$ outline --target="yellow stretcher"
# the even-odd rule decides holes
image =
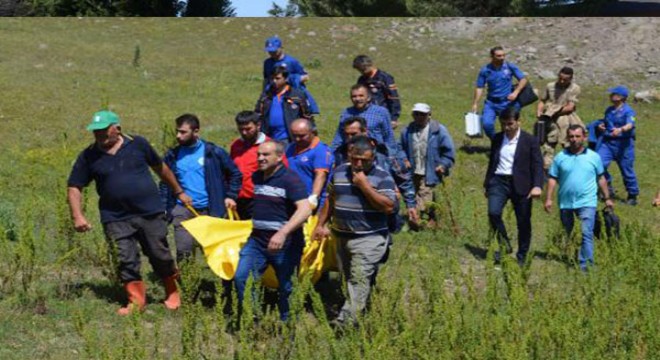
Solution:
[[[240,250],[247,240],[252,230],[252,220],[239,220],[236,214],[230,212],[229,219],[225,219],[197,214],[194,209],[190,209],[197,217],[182,222],[182,226],[191,234],[202,247],[209,267],[221,278],[227,280],[233,280],[238,264]],[[311,216],[303,227],[306,244],[303,253],[299,270],[300,279],[308,275],[313,283],[317,282],[323,272],[337,269],[336,258],[336,244],[334,238],[330,237],[325,238],[320,241],[311,241],[311,235],[319,219],[315,216]],[[278,288],[278,282],[273,269],[269,266],[262,278],[263,285],[272,288]]]

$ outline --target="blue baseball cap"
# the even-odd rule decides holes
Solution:
[[[278,50],[278,49],[282,47],[282,43],[279,37],[275,36],[268,38],[265,43],[265,51],[270,52],[274,52]]]
[[[629,93],[628,89],[624,86],[622,85],[620,85],[609,89],[608,90],[610,94],[616,94],[627,98],[629,94]]]

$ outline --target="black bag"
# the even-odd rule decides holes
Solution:
[[[536,95],[530,82],[528,82],[518,95],[517,99],[515,100],[521,105],[519,106],[524,107],[537,101],[538,100],[538,96]]]
[[[537,139],[539,143],[539,144],[543,144],[545,142],[546,138],[546,128],[548,124],[551,120],[548,116],[542,115],[544,116],[539,117],[537,121],[534,125],[534,135]]]
[[[601,212],[603,220],[601,223],[600,217],[597,213],[596,220],[594,226],[594,237],[602,240],[602,226],[604,222],[605,228],[605,235],[609,238],[613,237],[618,239],[620,236],[620,218],[615,214],[613,209],[605,207]]]

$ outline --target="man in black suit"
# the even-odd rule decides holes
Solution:
[[[500,115],[502,131],[495,135],[492,144],[488,168],[484,183],[485,194],[488,199],[488,211],[491,228],[497,235],[500,246],[505,244],[507,253],[512,253],[510,242],[505,226],[502,220],[502,211],[508,199],[512,201],[516,215],[518,231],[518,247],[517,260],[520,265],[524,264],[531,241],[531,211],[533,198],[539,198],[542,192],[543,178],[543,161],[538,140],[532,135],[520,129],[519,111],[514,108],[507,108]],[[500,250],[494,255],[497,263],[500,258]]]

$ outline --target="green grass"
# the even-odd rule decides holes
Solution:
[[[442,222],[439,231],[397,235],[390,260],[381,270],[371,308],[357,329],[336,336],[327,325],[328,317],[340,304],[337,278],[313,291],[305,281],[297,286],[292,300],[296,320],[283,327],[269,309],[258,325],[245,320],[240,330],[229,331],[236,319],[223,314],[218,279],[200,262],[186,270],[185,306],[176,313],[167,313],[161,304],[164,292],[144,261],[150,304],[143,315],[123,319],[113,315],[123,296],[113,281],[113,268],[99,224],[95,190],[86,192],[86,210],[95,227],[90,234],[73,234],[65,201],[66,179],[75,156],[93,139],[83,128],[96,110],[107,105],[119,114],[125,131],[146,136],[161,152],[170,143],[166,131],[179,114],[192,111],[201,117],[204,137],[226,147],[236,135],[232,117],[240,110],[253,108],[261,83],[264,39],[275,33],[284,37],[286,50],[310,66],[310,88],[322,108],[319,126],[323,140],[331,140],[340,111],[349,104],[348,89],[358,75],[351,67],[351,58],[360,53],[372,54],[379,66],[397,77],[405,117],[414,102],[429,102],[435,118],[447,125],[458,147],[464,144],[463,114],[470,106],[473,80],[493,39],[441,40],[427,34],[417,38],[424,46],[414,51],[406,32],[390,41],[379,40],[389,26],[390,19],[292,19],[288,20],[196,19],[71,19],[9,19],[0,21],[0,81],[4,90],[0,105],[0,135],[3,152],[0,185],[0,359],[236,358],[497,359],[652,359],[660,352],[660,294],[657,282],[660,277],[659,212],[648,205],[660,182],[657,160],[660,156],[658,105],[632,105],[638,112],[637,170],[642,191],[638,208],[616,206],[624,226],[622,239],[596,243],[597,270],[586,276],[575,270],[573,255],[579,240],[562,237],[557,213],[545,214],[538,201],[534,206],[532,250],[538,254],[522,272],[508,259],[499,269],[482,256],[488,248],[486,206],[481,187],[487,156],[459,152],[455,170],[446,185],[438,189]],[[602,88],[581,84],[584,92],[578,112],[584,121],[599,118],[608,104]],[[507,227],[515,234],[515,219],[510,209],[505,212]],[[524,128],[531,129],[532,108],[524,111]],[[614,170],[616,188],[623,194],[620,175]],[[202,286],[198,297],[191,293],[197,282]],[[487,146],[486,140],[472,140],[471,145]],[[545,82],[531,77],[537,88]],[[484,57],[474,58],[474,51],[483,52]]]

